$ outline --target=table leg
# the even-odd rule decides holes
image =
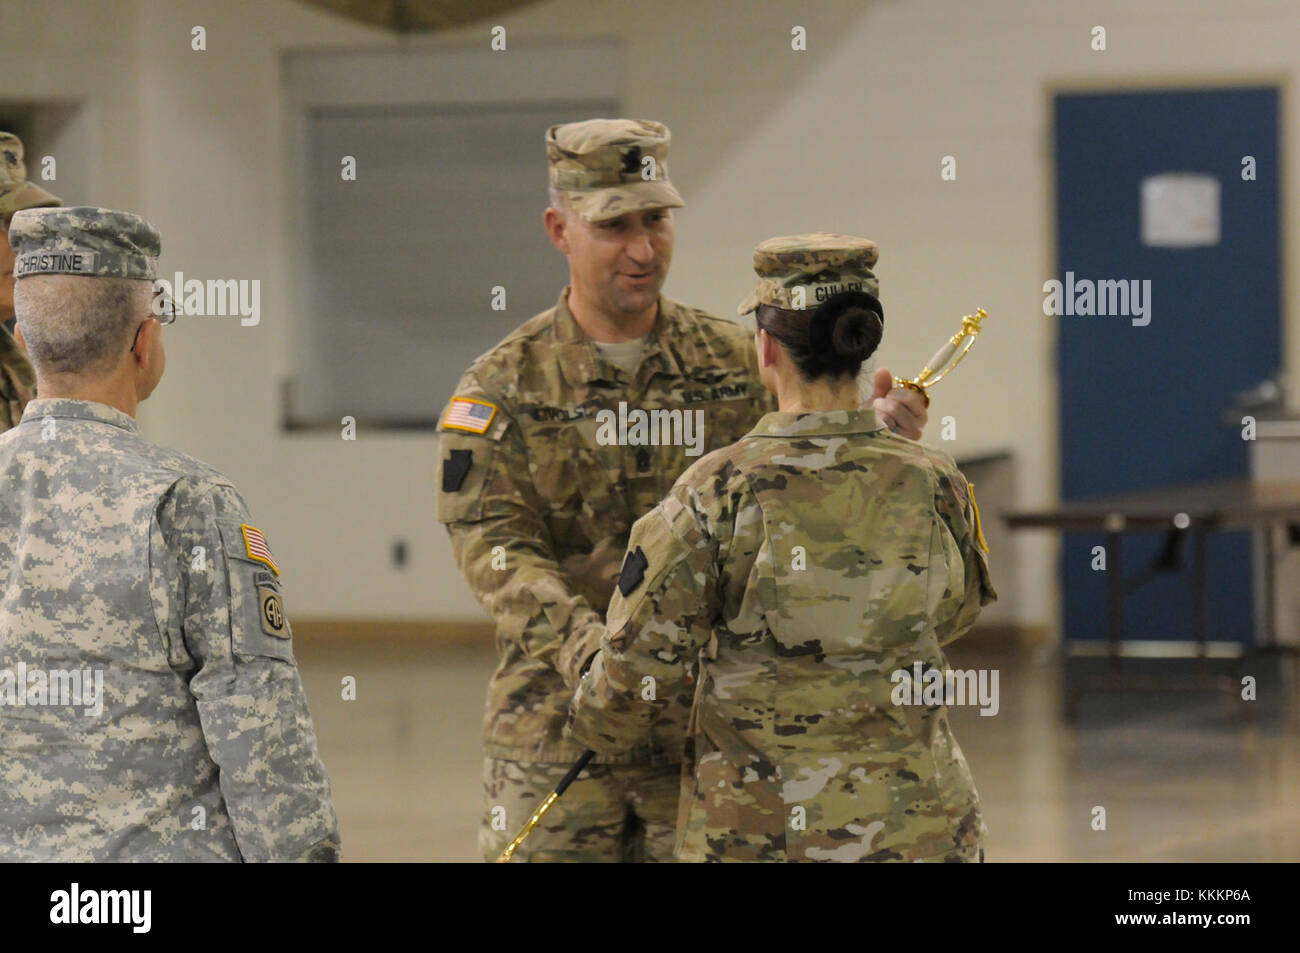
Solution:
[[[1272,523],[1265,523],[1262,528],[1264,557],[1263,576],[1263,586],[1265,594],[1264,616],[1262,630],[1264,641],[1263,647],[1272,648],[1278,646],[1278,638],[1276,613],[1277,607],[1276,574],[1276,540],[1278,527]],[[1282,528],[1284,533],[1286,524],[1282,523]]]
[[[1198,526],[1193,531],[1193,571],[1195,598],[1195,632],[1197,644],[1198,675],[1203,678],[1207,675],[1206,659],[1207,659],[1209,624],[1209,599],[1207,569],[1207,529]]]
[[[1119,673],[1121,666],[1121,648],[1123,621],[1124,582],[1121,552],[1121,533],[1112,531],[1106,534],[1107,564],[1107,620],[1109,667],[1112,673]]]

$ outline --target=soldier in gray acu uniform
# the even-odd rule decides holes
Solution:
[[[775,404],[760,382],[750,335],[739,324],[680,304],[660,294],[673,251],[672,209],[684,204],[667,177],[668,128],[653,121],[595,119],[552,127],[546,137],[552,202],[544,217],[549,237],[568,260],[571,282],[552,308],[530,319],[467,369],[440,421],[437,517],[449,531],[455,558],[476,598],[494,617],[500,663],[488,688],[485,719],[484,811],[479,843],[484,858],[493,860],[583,750],[561,736],[576,679],[604,633],[604,617],[633,521],[654,507],[697,455],[732,444]],[[672,861],[680,763],[693,688],[685,684],[670,711],[623,753],[602,757],[588,767],[515,855],[529,861]],[[907,389],[888,390],[889,373],[877,371],[877,405],[909,436],[918,436],[926,415],[920,397]],[[622,412],[676,414],[681,434],[628,431],[625,441],[602,438],[600,414]],[[687,444],[684,425],[703,420]]]
[[[16,253],[18,334],[30,349],[41,396],[27,405],[20,425],[0,437],[0,564],[7,568],[0,594],[0,861],[329,861],[339,859],[338,825],[292,649],[278,564],[232,483],[211,467],[141,437],[133,414],[162,378],[165,356],[150,281],[157,276],[158,231],[143,219],[126,213],[85,207],[18,212],[9,231]]]
[[[858,409],[852,377],[880,342],[884,324],[873,273],[877,247],[864,239],[821,233],[768,240],[754,252],[760,287],[740,307],[757,313],[757,352],[764,380],[780,401],[741,441],[701,458],[680,477],[665,500],[633,526],[600,651],[575,693],[569,728],[574,742],[613,755],[635,744],[684,687],[697,656],[703,650],[678,819],[677,859],[696,861],[980,861],[985,828],[970,771],[948,724],[947,707],[894,704],[899,672],[949,668],[941,647],[967,632],[983,605],[996,599],[969,488],[949,455],[889,433],[871,409]]]

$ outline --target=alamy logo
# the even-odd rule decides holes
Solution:
[[[686,446],[686,456],[700,456],[704,442],[704,410],[628,410],[626,402],[620,401],[617,415],[613,410],[603,409],[596,414],[598,425],[596,440],[600,445],[619,445],[642,446],[675,445]]]
[[[20,707],[37,706],[67,707],[84,706],[83,715],[97,718],[103,712],[103,671],[99,669],[68,670],[60,669],[28,669],[27,664],[19,662],[14,669],[0,669],[0,706]]]
[[[73,882],[68,890],[56,890],[51,895],[50,922],[56,924],[130,924],[134,933],[149,933],[151,926],[151,890],[81,890],[78,883]]]
[[[1073,271],[1067,271],[1065,283],[1052,278],[1043,284],[1044,299],[1043,310],[1044,315],[1069,316],[1129,316],[1133,326],[1146,326],[1151,320],[1151,279],[1105,280],[1075,279]]]
[[[176,314],[188,316],[241,316],[241,326],[256,326],[260,321],[260,279],[234,279],[185,279],[183,272],[175,272],[174,281],[159,278],[154,281],[153,313],[160,318],[170,310],[170,302],[174,300]]]
[[[947,706],[981,705],[980,716],[995,716],[1000,708],[998,687],[999,683],[999,670],[970,670],[942,669],[933,666],[927,667],[918,661],[910,669],[898,669],[891,673],[891,701],[898,706],[913,705],[930,707]]]

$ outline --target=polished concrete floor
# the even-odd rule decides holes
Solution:
[[[1260,700],[1245,704],[1209,694],[1101,694],[1085,696],[1073,727],[1062,721],[1062,664],[1054,652],[986,651],[974,639],[951,646],[950,659],[955,668],[999,670],[1000,711],[983,718],[974,707],[954,709],[951,723],[975,776],[989,829],[987,861],[1300,861],[1300,721],[1295,714],[1295,674],[1275,657],[1248,661],[1241,672],[1258,676]],[[480,727],[484,689],[495,660],[489,651],[421,644],[381,645],[360,635],[351,645],[299,643],[297,649],[324,760],[332,778],[347,861],[478,861],[475,842],[480,815]],[[342,700],[341,679],[356,678],[356,701]],[[1105,810],[1105,830],[1093,830],[1097,807]],[[1250,720],[1239,717],[1244,704],[1257,705]]]

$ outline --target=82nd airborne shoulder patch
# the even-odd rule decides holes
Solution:
[[[289,639],[290,635],[280,593],[271,587],[258,587],[259,611],[262,630],[268,635],[282,639]]]

